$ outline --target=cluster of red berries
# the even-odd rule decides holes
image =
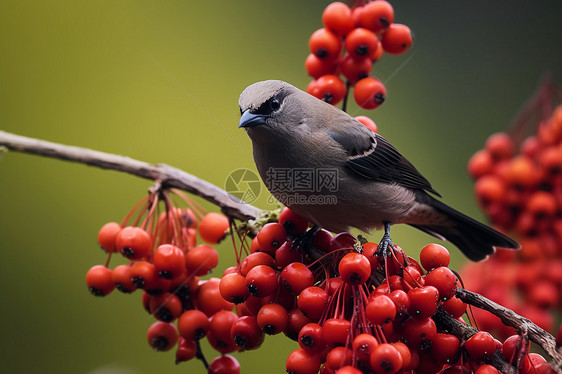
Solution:
[[[176,363],[188,360],[202,354],[196,340],[225,321],[220,311],[234,307],[219,296],[219,279],[200,280],[201,276],[207,275],[218,263],[218,252],[208,244],[197,244],[197,233],[207,243],[216,244],[224,237],[229,225],[228,219],[220,213],[207,213],[179,190],[150,192],[127,216],[122,223],[112,222],[103,225],[98,234],[98,243],[108,254],[106,265],[94,265],[86,274],[86,283],[91,293],[97,296],[106,296],[115,289],[127,294],[142,289],[142,303],[147,312],[158,320],[148,328],[147,337],[149,345],[157,351],[168,351],[177,345]],[[235,373],[239,363],[231,356],[218,356],[209,367],[209,373]],[[109,263],[113,253],[119,253],[129,262],[109,269]],[[178,196],[192,208],[179,208],[174,205],[174,200]],[[165,205],[165,211],[160,212],[160,201]],[[224,371],[225,367],[235,371]],[[202,320],[205,326],[199,326]]]
[[[479,332],[465,341],[439,328],[433,318],[439,308],[463,323],[461,316],[466,312],[466,304],[456,297],[457,277],[448,267],[450,256],[445,247],[435,244],[425,245],[420,254],[420,264],[396,246],[386,254],[380,253],[375,243],[359,243],[350,233],[341,233],[335,236],[325,230],[317,231],[306,248],[294,247],[293,242],[307,230],[308,222],[285,207],[278,222],[265,224],[246,250],[249,254],[235,266],[227,269],[220,280],[219,288],[222,298],[236,305],[236,314],[229,310],[221,311],[222,330],[212,332],[210,342],[224,353],[260,348],[266,335],[284,334],[299,343],[299,347],[287,357],[286,369],[289,374],[337,373],[342,374],[369,373],[406,373],[414,370],[419,373],[453,373],[460,372],[499,373],[490,363],[494,354],[502,354],[507,361],[517,364],[522,373],[530,373],[540,367],[550,368],[542,356],[521,355],[520,361],[513,358],[521,353],[519,336],[511,337],[505,346],[486,332]],[[220,344],[215,341],[221,336]]]
[[[356,104],[365,109],[376,109],[386,100],[386,88],[380,80],[370,75],[373,64],[380,59],[383,53],[398,54],[406,52],[413,42],[412,34],[406,25],[394,23],[394,9],[386,0],[376,0],[371,2],[357,1],[352,10],[343,2],[334,2],[327,6],[321,16],[324,27],[314,32],[309,40],[310,55],[306,58],[305,65],[307,73],[315,79],[307,87],[308,93],[331,104],[336,105],[347,96],[350,86],[354,86],[353,94]],[[339,76],[344,76],[347,85]]]
[[[535,129],[532,134],[524,139],[518,147],[513,133],[498,133],[489,137],[484,148],[473,155],[468,164],[468,171],[475,180],[475,193],[481,207],[494,225],[517,238],[522,246],[521,251],[499,251],[486,262],[475,264],[468,264],[463,271],[463,276],[470,288],[530,319],[548,331],[552,331],[555,317],[562,309],[562,105],[544,117],[544,87],[523,111],[523,120],[531,118],[530,113],[539,113],[537,124],[520,123]],[[514,331],[503,326],[497,317],[485,312],[478,312],[481,327],[490,330],[497,328],[502,337]]]

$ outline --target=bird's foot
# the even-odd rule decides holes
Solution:
[[[302,234],[297,236],[293,241],[291,247],[293,250],[302,251],[307,251],[311,247],[312,241],[316,233],[320,230],[320,226],[312,226],[309,230]]]
[[[377,257],[384,258],[386,258],[390,256],[389,249],[391,252],[394,248],[394,245],[390,236],[390,225],[389,221],[384,223],[384,228],[385,232],[378,245],[376,253]]]

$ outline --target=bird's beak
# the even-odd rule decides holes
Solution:
[[[265,122],[266,116],[262,114],[259,114],[251,113],[249,109],[247,109],[242,115],[240,119],[239,126],[239,128],[248,128],[253,127],[264,124]]]

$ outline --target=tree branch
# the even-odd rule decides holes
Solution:
[[[462,288],[457,288],[456,296],[464,302],[484,310],[488,311],[500,318],[505,325],[513,327],[523,336],[528,336],[530,340],[541,346],[544,350],[552,359],[554,364],[559,368],[562,364],[562,356],[556,347],[556,341],[554,337],[546,331],[535,324],[530,320],[517,314],[513,311],[494,302],[481,295]]]
[[[151,164],[123,156],[102,152],[80,147],[59,144],[0,131],[0,145],[10,150],[81,163],[101,168],[125,172],[143,178],[159,181],[165,187],[174,187],[196,195],[220,207],[224,215],[244,221],[254,220],[263,214],[263,211],[249,204],[237,203],[238,199],[215,185],[183,171],[165,164]]]

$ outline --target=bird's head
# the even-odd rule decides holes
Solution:
[[[269,80],[255,83],[247,87],[240,96],[239,103],[241,115],[239,127],[246,129],[250,137],[260,137],[263,135],[273,136],[275,134],[280,135],[295,131],[294,127],[303,124],[303,119],[307,114],[298,109],[303,107],[299,102],[299,97],[303,94],[307,96],[309,95],[285,82],[277,80]]]

